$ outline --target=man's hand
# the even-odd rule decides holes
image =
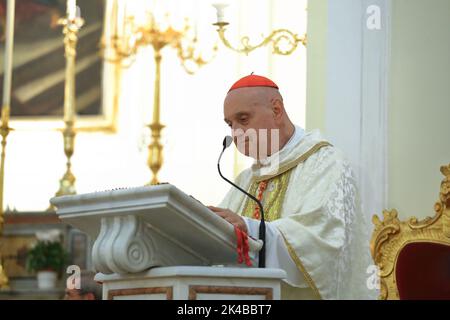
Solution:
[[[220,208],[212,206],[207,206],[208,208],[224,219],[238,228],[242,231],[248,234],[248,232],[246,224],[243,218],[237,214],[229,210],[224,208]]]

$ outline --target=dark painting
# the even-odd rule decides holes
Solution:
[[[11,106],[11,116],[16,119],[33,117],[62,119],[63,114],[65,71],[65,61],[62,28],[58,23],[58,19],[65,16],[66,8],[66,0],[16,0],[15,22],[14,53]],[[81,10],[81,15],[85,22],[79,33],[76,62],[76,106],[78,115],[102,115],[101,86],[102,60],[99,53],[99,46],[103,28],[104,0],[78,0],[77,4]],[[5,25],[6,0],[0,0],[0,88],[3,88],[4,51],[5,43],[4,35]],[[0,92],[0,102],[4,95]]]

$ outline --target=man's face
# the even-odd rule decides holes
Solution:
[[[239,151],[245,155],[255,158],[263,158],[275,151],[271,145],[271,133],[275,139],[280,123],[280,115],[275,102],[274,98],[271,98],[272,88],[267,88],[255,87],[253,88],[242,88],[231,91],[227,96],[224,103],[224,120],[232,130],[232,134],[233,140]]]

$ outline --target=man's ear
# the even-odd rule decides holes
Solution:
[[[271,102],[272,102],[272,111],[275,119],[277,120],[281,119],[282,116],[284,111],[284,106],[282,101],[278,98],[274,98]]]

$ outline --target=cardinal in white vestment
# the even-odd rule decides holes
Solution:
[[[368,286],[368,267],[373,264],[370,255],[369,245],[370,233],[369,224],[360,210],[357,191],[351,168],[341,151],[325,140],[318,131],[306,132],[300,127],[293,124],[286,113],[278,86],[270,79],[252,74],[237,81],[228,92],[224,104],[224,120],[231,128],[234,142],[240,152],[255,159],[254,164],[239,174],[234,182],[262,202],[266,223],[266,268],[282,268],[288,275],[282,284],[281,299],[375,299],[378,292]],[[236,188],[231,189],[220,204],[209,208],[253,238],[259,238],[260,211],[256,203]],[[248,134],[251,130],[259,134]]]

